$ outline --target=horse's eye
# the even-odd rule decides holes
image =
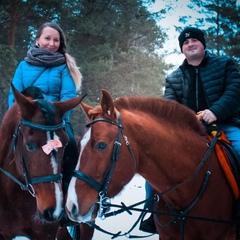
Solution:
[[[36,143],[35,145],[33,142],[28,141],[26,144],[26,149],[29,151],[36,151],[37,149]]]
[[[102,150],[106,148],[107,146],[107,144],[103,142],[99,142],[98,144],[97,142],[96,149],[98,150]]]

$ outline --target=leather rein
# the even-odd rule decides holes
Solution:
[[[25,185],[21,182],[9,172],[2,168],[0,168],[1,171],[7,176],[20,186],[22,190],[26,190],[27,191],[34,197],[36,196],[34,189],[32,185],[40,183],[53,182],[57,182],[61,180],[62,180],[62,173],[55,174],[42,176],[31,178],[29,176],[24,159],[23,155],[22,158],[22,165],[23,173],[25,181]],[[51,132],[60,129],[64,128],[65,124],[65,123],[64,119],[60,124],[54,125],[45,125],[39,124],[22,119],[21,118],[20,122],[16,128],[15,132],[13,135],[12,143],[8,155],[9,156],[15,147],[15,143],[18,135],[18,133],[21,133],[20,128],[21,124],[34,129],[42,131],[49,131]]]

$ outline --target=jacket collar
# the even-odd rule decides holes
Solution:
[[[207,63],[210,57],[210,55],[209,51],[205,50],[205,55],[202,61],[199,66],[205,66]],[[189,65],[186,59],[186,57],[183,62],[180,66],[180,69],[185,69],[189,67],[190,66],[192,65]]]

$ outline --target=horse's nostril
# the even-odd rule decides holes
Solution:
[[[78,209],[76,205],[74,204],[73,203],[71,211],[73,215],[77,214],[78,213]]]
[[[51,222],[55,221],[55,217],[54,219],[53,214],[55,209],[51,207],[52,208],[48,208],[44,210],[43,214],[43,218],[47,221]]]

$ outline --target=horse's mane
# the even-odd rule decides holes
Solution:
[[[42,92],[40,88],[33,86],[29,86],[31,87],[28,87],[21,92],[24,96],[29,97],[32,99],[42,99],[44,98]]]
[[[174,101],[168,100],[162,98],[150,97],[138,97],[135,96],[131,97],[121,97],[113,101],[116,108],[120,111],[123,109],[133,110],[138,110],[143,111],[152,115],[160,120],[165,119],[169,122],[173,123],[176,126],[183,128],[191,128],[195,131],[201,135],[206,136],[206,131],[204,127],[197,118],[195,113],[191,110],[183,105]]]

